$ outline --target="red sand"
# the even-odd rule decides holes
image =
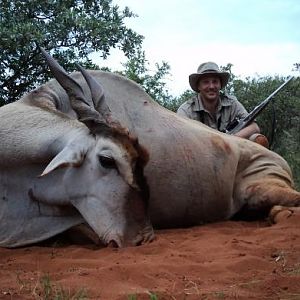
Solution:
[[[267,222],[221,222],[185,229],[156,231],[156,240],[150,244],[125,249],[97,248],[91,245],[69,245],[61,247],[48,247],[36,246],[17,249],[0,249],[0,299],[54,299],[55,294],[62,290],[69,296],[61,299],[83,299],[75,296],[83,291],[87,299],[191,299],[300,299],[300,213],[296,212],[288,218],[284,217],[277,225],[268,226]],[[51,292],[43,281],[50,280]],[[150,292],[157,296],[150,297]],[[47,292],[52,295],[47,297]]]

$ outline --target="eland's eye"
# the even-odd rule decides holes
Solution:
[[[99,156],[99,161],[102,167],[109,169],[115,168],[116,170],[117,168],[116,163],[114,159],[112,157],[106,156]]]

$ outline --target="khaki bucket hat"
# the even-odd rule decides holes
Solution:
[[[213,62],[205,62],[200,65],[197,70],[197,73],[194,73],[189,76],[189,82],[191,87],[194,91],[198,92],[198,82],[200,78],[206,75],[210,74],[219,76],[221,81],[221,88],[224,88],[228,82],[230,75],[228,72],[221,72],[217,64]]]

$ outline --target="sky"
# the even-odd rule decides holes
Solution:
[[[114,0],[113,4],[118,5],[121,10],[126,6],[139,17],[125,19],[125,25],[145,37],[142,46],[149,64],[149,69],[155,71],[155,63],[167,62],[171,66],[170,74],[166,79],[167,88],[173,96],[178,96],[187,89],[190,89],[188,78],[191,73],[195,73],[200,64],[207,61],[214,61],[220,66],[225,66],[229,63],[233,64],[232,72],[240,78],[262,76],[285,76],[292,75],[296,76],[300,73],[293,71],[293,63],[300,63],[300,0],[295,0]],[[121,51],[114,50],[106,61],[94,61],[100,65],[109,67],[113,70],[122,70],[121,62],[127,61]]]

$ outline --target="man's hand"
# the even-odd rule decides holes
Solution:
[[[260,133],[260,129],[258,125],[254,122],[248,126],[244,128],[238,132],[233,135],[239,137],[248,139],[250,136],[256,133]]]

